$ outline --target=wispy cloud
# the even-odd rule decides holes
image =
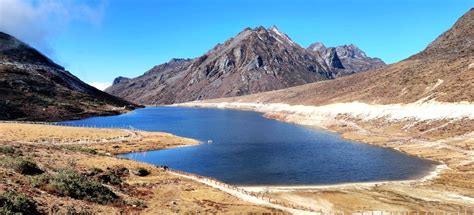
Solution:
[[[94,82],[89,82],[88,84],[98,89],[103,91],[105,89],[110,86],[111,86],[111,83],[107,82],[100,82],[92,81]]]
[[[0,0],[0,31],[10,34],[36,47],[45,52],[51,53],[50,38],[56,35],[66,28],[72,21],[85,22],[96,26],[100,26],[104,15],[106,4],[105,0],[99,1],[50,0]]]

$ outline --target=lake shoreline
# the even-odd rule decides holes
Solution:
[[[420,177],[415,179],[399,180],[372,181],[362,182],[353,182],[333,184],[309,185],[254,185],[235,185],[248,191],[255,192],[279,192],[301,190],[320,190],[324,189],[345,188],[351,188],[372,187],[381,185],[386,184],[394,183],[405,184],[421,182],[427,181],[439,176],[443,171],[449,168],[446,164],[439,164],[426,174],[424,174]]]
[[[418,179],[396,180],[391,180],[368,182],[353,182],[336,184],[318,185],[295,185],[295,187],[316,187],[320,186],[325,187],[331,186],[332,187],[337,187],[339,186],[344,187],[351,184],[356,185],[372,184],[375,185],[383,183],[389,183],[391,182],[396,183],[400,182],[403,183],[407,182],[426,181],[426,178],[432,179],[441,174],[444,170],[448,169],[447,165],[442,161],[431,158],[422,157],[417,154],[409,153],[400,149],[400,148],[383,145],[369,143],[356,139],[347,138],[339,131],[316,125],[309,125],[305,123],[299,123],[292,120],[286,120],[276,117],[269,112],[257,109],[249,108],[233,108],[223,107],[222,104],[216,104],[215,107],[213,103],[209,104],[204,103],[201,107],[201,104],[197,102],[191,102],[189,103],[185,103],[169,105],[164,105],[171,107],[183,107],[198,108],[221,109],[229,109],[241,111],[256,112],[263,113],[262,117],[274,120],[282,121],[287,123],[299,125],[304,126],[308,126],[314,129],[318,129],[336,134],[347,140],[350,140],[360,144],[366,144],[373,145],[384,148],[392,149],[404,154],[411,156],[419,157],[428,160],[438,163],[436,166],[433,166],[431,171],[427,171],[427,173],[417,176]],[[290,185],[258,185],[254,186],[250,185],[235,185],[244,188],[260,187],[285,188],[294,186]],[[160,107],[158,106],[149,106],[152,107]],[[283,114],[289,114],[288,112]]]
[[[447,122],[460,123],[464,125],[461,129],[468,129],[465,135],[456,135],[460,132],[457,126],[447,132],[428,134],[420,138],[418,128],[430,123],[443,125],[445,121],[442,117],[426,116],[433,119],[420,121],[394,118],[384,121],[384,117],[365,120],[360,118],[356,115],[340,114],[334,113],[325,115],[312,112],[307,114],[292,111],[289,105],[277,106],[285,108],[272,108],[262,103],[239,103],[236,97],[237,103],[230,102],[225,99],[219,99],[201,102],[193,102],[171,105],[173,106],[207,108],[231,109],[260,112],[265,117],[290,123],[314,127],[339,134],[342,138],[359,142],[363,144],[369,144],[394,149],[403,153],[441,163],[437,168],[419,179],[404,181],[389,181],[381,183],[371,183],[367,184],[353,183],[339,185],[319,186],[304,186],[300,189],[284,186],[257,186],[256,191],[269,191],[266,187],[276,192],[270,192],[272,197],[292,202],[309,201],[324,201],[330,201],[331,208],[338,207],[347,208],[347,198],[354,199],[364,199],[360,205],[373,205],[377,208],[383,206],[390,209],[394,208],[407,209],[399,200],[400,196],[411,200],[406,203],[412,207],[425,209],[430,203],[423,199],[432,199],[437,202],[440,208],[449,208],[453,205],[474,205],[474,190],[470,189],[472,185],[470,166],[474,165],[474,151],[467,149],[459,149],[459,145],[468,147],[474,137],[474,133],[468,133],[469,129],[474,127],[472,116],[469,111],[465,113],[460,113],[460,117]],[[381,202],[376,198],[382,194],[387,201]],[[356,209],[359,202],[348,208]],[[446,137],[437,134],[452,135]],[[473,104],[461,103],[465,106]],[[469,114],[466,119],[463,114]]]
[[[0,122],[1,138],[0,143],[0,161],[5,157],[15,156],[10,159],[26,159],[38,166],[48,174],[52,174],[61,169],[68,169],[82,175],[87,175],[89,180],[96,181],[90,174],[110,174],[106,177],[120,177],[119,184],[111,184],[104,181],[104,184],[129,202],[124,205],[102,204],[56,195],[42,190],[30,185],[31,176],[19,174],[0,162],[0,175],[5,179],[0,181],[0,193],[11,191],[30,196],[34,201],[39,203],[39,210],[48,213],[52,207],[64,213],[71,208],[96,214],[111,213],[133,213],[142,212],[146,214],[168,213],[206,211],[213,213],[229,213],[235,211],[243,211],[247,213],[274,213],[282,211],[243,200],[230,195],[226,192],[190,179],[174,174],[154,165],[129,159],[122,159],[113,155],[115,151],[97,147],[104,145],[117,146],[129,142],[140,141],[145,144],[144,140],[139,140],[127,132],[137,132],[132,130],[101,128],[90,128],[40,124],[29,124],[14,122]],[[162,143],[182,137],[160,132],[148,132],[158,136],[146,136],[140,138],[150,141],[157,137],[164,138]],[[181,144],[163,144],[160,149],[189,146]],[[183,138],[181,143],[200,144],[197,140],[190,142],[191,138]],[[137,175],[136,170],[147,170],[147,175]],[[118,176],[116,171],[126,171],[125,175]],[[207,201],[217,202],[215,205],[202,204]],[[101,143],[89,144],[92,140],[96,140]],[[226,208],[218,207],[222,204],[226,204]],[[102,142],[103,138],[112,142]],[[121,144],[116,140],[124,140]],[[88,138],[88,142],[83,140]]]

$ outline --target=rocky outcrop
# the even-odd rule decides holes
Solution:
[[[126,110],[135,108],[136,106],[122,99],[112,96],[93,87],[83,82],[60,66],[33,48],[13,37],[0,31],[0,120],[59,120],[80,118],[85,116],[114,114],[122,112]]]
[[[115,78],[112,84],[113,85],[119,84],[119,83],[128,81],[129,80],[131,79],[129,78],[120,76],[116,78]]]
[[[285,34],[281,32],[275,27],[267,28],[260,27],[252,29],[247,28],[234,37],[221,44],[219,44],[205,54],[195,59],[174,59],[167,63],[156,66],[141,76],[109,87],[106,91],[114,95],[143,104],[169,104],[197,100],[245,95],[284,88],[334,78],[333,72],[321,56],[303,48],[296,44]]]
[[[342,76],[349,75],[355,73],[383,67],[385,64],[381,59],[368,57],[363,51],[353,44],[327,48],[322,42],[318,42],[310,45],[307,49],[316,53],[318,53],[324,58],[325,62],[329,65],[336,76]]]

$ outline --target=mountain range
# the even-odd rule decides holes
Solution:
[[[167,63],[156,66],[141,76],[131,79],[120,77],[114,81],[114,85],[106,89],[106,92],[131,101],[142,104],[170,104],[198,100],[246,95],[285,88],[325,80],[329,80],[341,76],[363,71],[369,68],[376,68],[384,65],[382,60],[369,58],[359,49],[353,45],[337,47],[338,53],[330,54],[325,54],[333,49],[321,49],[317,50],[302,48],[274,26],[270,28],[258,27],[253,29],[247,28],[234,37],[221,44],[219,44],[205,54],[195,59],[173,59]],[[339,52],[342,57],[338,58]]]
[[[119,113],[139,107],[131,103],[101,91],[83,82],[66,70],[35,49],[10,35],[0,31],[0,120],[45,120],[49,121],[71,119],[95,115],[106,115]]]
[[[271,92],[261,93],[248,96],[220,100],[227,101],[274,103],[282,103],[304,105],[322,105],[340,102],[363,102],[371,104],[383,104],[408,103],[434,101],[441,102],[474,102],[474,9],[470,9],[448,30],[442,34],[422,51],[400,62],[367,72],[363,72],[329,81],[308,84]]]

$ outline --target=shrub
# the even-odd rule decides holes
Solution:
[[[0,164],[7,167],[11,168],[17,172],[24,175],[35,175],[42,174],[44,171],[39,168],[36,164],[36,163],[26,160],[20,157],[14,158],[10,157],[6,157],[1,159],[0,160]]]
[[[22,195],[19,195],[13,192],[5,192],[1,194],[0,195],[0,214],[39,214],[34,201]]]
[[[78,210],[75,208],[70,206],[66,206],[66,213],[64,214],[69,215],[92,215],[93,213],[83,209]]]
[[[113,185],[118,185],[122,183],[122,179],[117,175],[112,172],[107,172],[103,174],[102,174],[97,177],[100,182]]]
[[[2,145],[1,147],[0,145],[0,154],[14,154],[15,152],[15,151],[14,147],[6,145]]]
[[[34,163],[30,161],[24,160],[23,159],[14,164],[14,170],[21,174],[28,175],[35,175],[42,174],[43,172],[42,170],[38,168],[38,166]]]
[[[129,202],[129,205],[131,205],[138,208],[142,208],[142,209],[147,207],[146,203],[142,200],[133,200]]]
[[[134,170],[133,173],[134,174],[138,176],[146,176],[150,174],[150,172],[148,170],[141,168]]]
[[[114,185],[119,185],[123,182],[122,178],[127,176],[129,173],[128,169],[124,167],[118,166],[112,168],[108,168],[105,172],[102,170],[98,168],[92,168],[87,171],[86,175],[95,178],[102,183]]]
[[[77,199],[81,200],[85,200],[102,204],[119,203],[119,197],[108,188],[103,185],[97,181],[91,180],[85,176],[75,171],[71,170],[61,170],[55,174],[47,174],[39,176],[33,180],[33,184],[34,186],[51,193],[61,196],[68,196]]]

